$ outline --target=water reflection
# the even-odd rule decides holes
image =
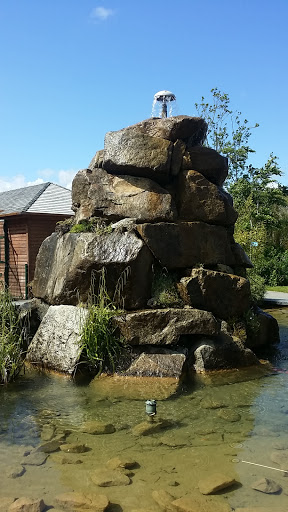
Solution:
[[[91,483],[91,471],[104,467],[108,460],[116,456],[125,456],[136,460],[139,465],[128,487],[115,486],[104,489],[109,499],[129,512],[140,507],[151,510],[159,510],[152,497],[152,490],[164,489],[177,498],[188,494],[199,495],[198,480],[219,471],[233,475],[240,484],[228,492],[222,491],[221,498],[234,507],[262,506],[272,510],[284,506],[287,500],[288,480],[283,472],[247,464],[245,461],[281,469],[279,462],[288,456],[288,404],[287,400],[288,366],[288,310],[273,310],[280,324],[281,342],[269,355],[275,368],[273,372],[263,369],[223,372],[195,380],[192,387],[183,387],[176,392],[172,382],[162,380],[158,388],[151,389],[151,380],[143,381],[140,390],[133,384],[102,380],[80,385],[62,376],[28,372],[14,384],[0,389],[0,468],[1,474],[0,497],[27,495],[27,487],[33,496],[42,497],[49,506],[56,506],[55,495],[65,490],[104,494],[102,489]],[[66,464],[62,452],[52,453],[42,466],[27,466],[23,476],[12,479],[7,468],[23,463],[23,454],[47,440],[50,431],[52,436],[66,435],[66,443],[85,444],[91,449],[83,453],[65,454]],[[170,428],[145,436],[133,436],[133,427],[145,420],[145,399],[158,398],[158,415],[171,421]],[[83,422],[90,420],[113,424],[117,430],[114,434],[96,435],[82,432]],[[264,477],[274,480],[283,488],[278,495],[269,495],[250,488],[254,482]]]

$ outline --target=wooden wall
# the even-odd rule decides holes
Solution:
[[[60,215],[40,214],[23,214],[19,215],[14,215],[5,217],[9,247],[9,255],[6,254],[6,262],[8,257],[9,270],[8,273],[8,283],[11,294],[16,298],[25,298],[26,292],[27,278],[29,283],[33,280],[35,268],[36,257],[41,244],[45,238],[52,234],[55,230],[56,223],[60,220],[67,218],[67,216]],[[5,264],[0,264],[0,274],[4,274]],[[3,222],[0,218],[0,235],[1,237],[3,226]],[[28,277],[25,273],[25,265],[28,265]],[[2,240],[0,237],[0,249]],[[1,258],[3,253],[4,254],[1,249]]]

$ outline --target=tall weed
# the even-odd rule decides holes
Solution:
[[[6,383],[14,379],[19,373],[23,364],[23,331],[20,324],[19,315],[8,291],[5,287],[1,287],[0,290],[0,384]]]
[[[96,277],[95,273],[92,274],[91,283],[91,292],[88,305],[88,315],[82,328],[81,339],[82,357],[91,369],[97,370],[99,375],[105,369],[109,371],[115,371],[115,365],[123,349],[123,340],[120,339],[112,322],[113,318],[124,311],[117,308],[109,296],[106,288],[105,269],[100,270],[100,276],[98,290],[97,294],[94,293]]]

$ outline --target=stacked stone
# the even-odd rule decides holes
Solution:
[[[93,271],[105,268],[107,289],[112,297],[122,279],[121,293],[126,313],[116,320],[117,326],[126,340],[140,356],[127,372],[131,374],[144,375],[148,374],[179,375],[185,362],[191,360],[197,369],[246,366],[257,363],[257,358],[240,340],[233,337],[225,320],[242,317],[251,307],[250,284],[245,277],[245,268],[253,266],[241,246],[235,243],[233,232],[237,214],[233,207],[232,197],[222,188],[228,172],[228,160],[215,151],[202,145],[207,129],[204,119],[182,116],[164,119],[153,118],[115,132],[106,133],[104,150],[97,152],[88,168],[78,172],[73,182],[72,197],[76,224],[96,218],[110,228],[99,233],[66,233],[63,237],[55,233],[42,244],[37,260],[33,289],[34,295],[53,305],[62,304],[76,305],[79,301],[87,301]],[[182,307],[153,307],[152,287],[156,267],[178,274],[177,288],[181,297]],[[269,340],[263,339],[259,342],[264,344]]]

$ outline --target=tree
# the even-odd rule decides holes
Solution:
[[[214,149],[225,156],[229,158],[229,170],[228,183],[233,182],[240,178],[246,170],[247,162],[250,153],[254,153],[254,151],[249,145],[249,139],[251,135],[251,130],[260,126],[256,123],[253,127],[250,127],[247,119],[242,120],[240,111],[233,111],[230,107],[230,99],[228,93],[223,93],[217,88],[211,89],[212,99],[211,103],[206,102],[203,96],[200,103],[194,103],[199,116],[205,119],[208,124],[208,129],[206,141],[206,145]]]
[[[208,130],[206,144],[229,158],[229,175],[225,186],[233,196],[235,207],[239,215],[235,228],[235,239],[242,245],[254,264],[254,276],[261,275],[269,285],[288,284],[288,243],[287,238],[288,230],[287,189],[279,184],[277,179],[282,173],[278,165],[276,156],[271,153],[266,163],[261,168],[255,168],[248,164],[249,155],[255,151],[248,145],[252,129],[260,126],[256,123],[253,127],[249,126],[247,119],[242,120],[241,113],[230,108],[230,99],[228,95],[215,88],[211,90],[213,100],[209,105],[202,96],[201,103],[195,104],[198,114],[208,122]]]

